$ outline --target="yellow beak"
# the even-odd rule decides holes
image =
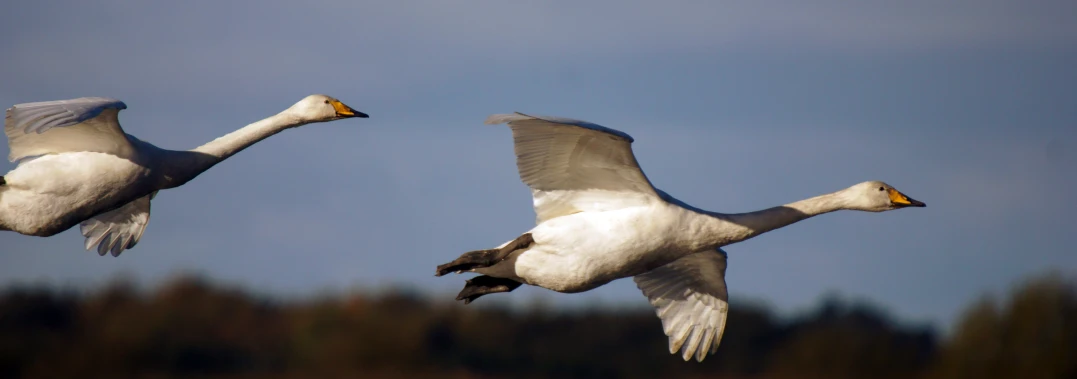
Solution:
[[[335,100],[331,100],[331,104],[334,108],[336,112],[337,116],[344,118],[356,117],[361,118],[366,118],[370,117],[366,114],[355,110],[339,101],[334,99]]]
[[[914,207],[925,207],[926,204],[908,197],[895,189],[891,188],[887,192],[892,203],[901,207],[913,206]]]

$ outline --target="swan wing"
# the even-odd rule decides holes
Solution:
[[[635,277],[634,281],[655,308],[658,316],[662,321],[665,334],[669,337],[669,347],[671,355],[681,350],[683,359],[687,361],[695,355],[696,361],[702,361],[708,353],[713,354],[717,349],[725,327],[728,308],[728,297],[725,279],[727,256],[722,249],[697,252]]]
[[[80,225],[81,234],[86,237],[85,248],[89,250],[95,247],[99,255],[104,255],[111,252],[112,256],[118,256],[123,250],[133,248],[140,239],[148,223],[150,214],[150,201],[157,194],[157,190],[149,195],[142,197],[113,210],[98,215],[84,221]]]
[[[127,107],[123,102],[115,99],[96,97],[86,97],[77,99],[18,104],[6,110],[4,130],[9,141],[10,151],[9,160],[15,161],[28,157],[67,152],[86,151],[107,153],[126,158],[133,156],[134,149],[118,122],[118,112]]]
[[[632,137],[623,132],[580,120],[528,115],[517,113],[491,115],[485,124],[507,124],[512,128],[517,166],[521,180],[531,188],[538,223],[557,217],[583,211],[601,211],[646,204],[659,198],[656,191],[640,168],[631,149]]]

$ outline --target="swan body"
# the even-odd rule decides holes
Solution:
[[[110,251],[114,257],[138,243],[149,219],[150,201],[159,190],[180,186],[226,158],[262,139],[286,129],[310,123],[366,116],[327,96],[312,94],[279,114],[254,123],[193,150],[176,151],[159,148],[123,132],[118,122],[118,112],[127,107],[122,101],[106,98],[86,98],[15,105],[6,111],[5,128],[11,152],[9,159],[18,162],[18,166],[0,178],[0,230],[9,230],[28,235],[47,237],[81,224],[81,232],[86,238],[86,249],[96,248],[101,256]]]
[[[670,353],[680,351],[685,361],[694,357],[700,361],[716,350],[725,326],[728,296],[725,283],[726,253],[719,248],[813,216],[839,210],[884,211],[925,204],[909,198],[884,182],[867,181],[840,191],[760,211],[726,215],[694,208],[653,187],[640,169],[631,150],[632,137],[622,132],[579,120],[518,114],[490,116],[488,124],[508,123],[513,133],[518,168],[521,178],[532,190],[537,225],[516,239],[493,249],[469,252],[454,261],[438,267],[438,276],[453,272],[474,272],[484,275],[470,280],[457,299],[469,302],[484,294],[511,291],[522,283],[567,293],[588,291],[619,278],[631,277],[656,309],[669,340]]]
[[[673,261],[682,256],[703,249],[693,235],[693,219],[687,210],[667,203],[656,202],[649,206],[638,206],[600,212],[581,212],[552,219],[529,230],[535,242],[529,249],[510,256],[511,261],[488,268],[476,268],[478,273],[515,279],[528,284],[566,293],[574,293],[590,290],[622,277],[633,276]]]

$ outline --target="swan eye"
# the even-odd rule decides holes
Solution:
[[[885,190],[884,187],[879,187],[879,191],[883,191]]]
[[[331,102],[328,100],[324,100],[324,104],[328,104]]]

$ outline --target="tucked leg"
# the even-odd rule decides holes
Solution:
[[[534,241],[530,233],[526,233],[509,243],[499,249],[478,250],[465,253],[455,260],[437,267],[436,276],[441,276],[453,272],[459,272],[468,271],[478,268],[491,266],[507,258],[513,251],[530,246]]]
[[[481,275],[466,281],[466,285],[457,296],[455,300],[463,300],[466,305],[483,295],[504,292],[510,292],[519,287],[522,283],[509,279],[492,277],[485,275]]]

